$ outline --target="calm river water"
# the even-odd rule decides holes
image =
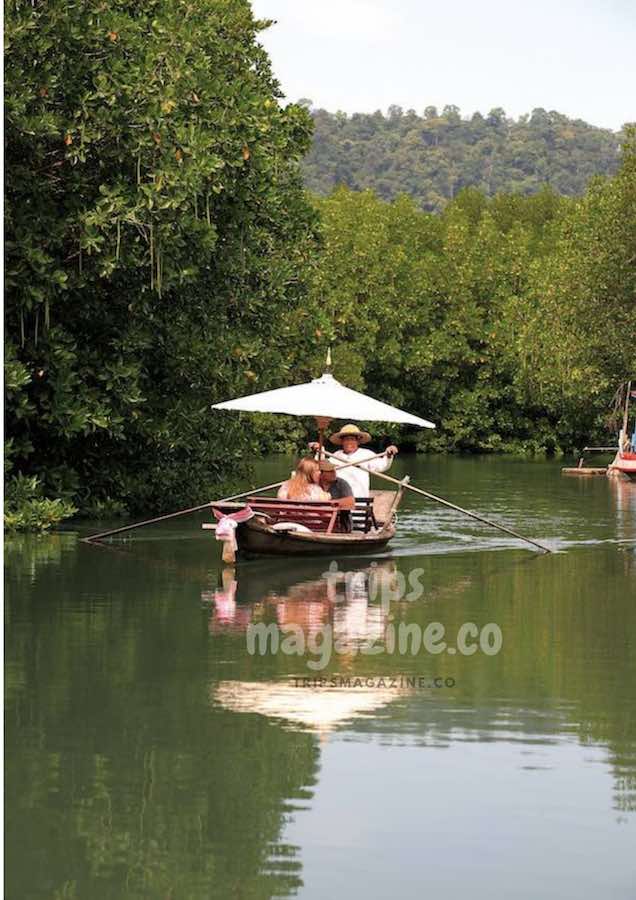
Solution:
[[[401,509],[398,537],[389,551],[375,558],[338,558],[339,577],[327,576],[328,560],[252,560],[223,573],[219,546],[196,518],[170,522],[101,548],[78,543],[78,532],[6,541],[6,565],[6,896],[15,900],[131,898],[423,898],[634,898],[636,887],[636,484],[561,477],[559,464],[488,458],[401,457],[393,468],[417,484],[515,527],[560,551],[551,555],[536,554],[513,540],[411,495]],[[248,627],[258,623],[277,625],[287,652],[248,652]],[[291,462],[278,456],[260,466],[255,484],[286,476]],[[413,654],[418,635],[426,644]]]

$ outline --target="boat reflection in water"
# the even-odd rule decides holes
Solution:
[[[245,632],[249,624],[261,621],[274,622],[282,628],[294,625],[301,628],[309,641],[316,636],[322,627],[329,624],[333,627],[333,640],[341,647],[356,650],[359,645],[383,637],[388,619],[389,605],[387,601],[398,598],[397,568],[391,560],[334,575],[330,570],[321,572],[321,577],[285,586],[285,575],[278,572],[267,590],[267,577],[259,579],[260,595],[254,598],[253,586],[249,580],[238,582],[234,568],[226,568],[222,575],[222,586],[214,591],[203,591],[201,600],[212,605],[209,629],[213,634],[239,632]]]
[[[202,601],[212,603],[210,630],[214,635],[245,633],[249,625],[261,621],[277,624],[283,631],[293,626],[301,628],[309,645],[328,624],[332,627],[334,645],[338,646],[338,662],[345,672],[361,646],[383,638],[389,615],[388,597],[395,597],[397,569],[392,560],[347,572],[345,578],[336,578],[329,572],[320,573],[322,577],[303,581],[284,587],[284,573],[276,573],[268,589],[256,599],[250,599],[250,583],[245,584],[245,601],[240,599],[239,583],[232,568],[223,573],[223,588],[202,594]],[[376,679],[362,677],[343,680],[304,668],[297,677],[265,681],[222,681],[211,688],[211,701],[231,711],[260,714],[325,736],[337,727],[353,720],[377,715],[378,710],[411,692],[408,686],[376,686]],[[260,578],[261,592],[266,579]],[[310,675],[311,685],[304,681]]]
[[[616,536],[619,541],[624,541],[630,544],[633,551],[636,552],[636,545],[634,545],[634,522],[636,522],[636,481],[626,478],[615,477],[607,479],[614,501],[616,512]]]

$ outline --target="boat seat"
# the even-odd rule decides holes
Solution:
[[[251,509],[256,513],[266,513],[269,518],[269,524],[273,525],[283,521],[291,522],[295,521],[308,527],[315,531],[339,532],[345,530],[342,526],[340,516],[336,515],[335,523],[331,524],[331,518],[334,508],[332,501],[300,501],[265,498],[249,497],[247,501]],[[373,528],[379,527],[374,512],[374,497],[369,497],[356,498],[356,506],[350,511],[352,522],[352,530],[367,533]]]
[[[374,511],[374,497],[355,497],[355,506],[351,511],[353,530],[368,533],[373,528],[377,528],[377,523]]]
[[[275,526],[280,522],[300,524],[312,531],[330,533],[334,530],[337,520],[338,508],[333,501],[306,501],[284,500],[276,498],[270,498],[248,497],[246,501],[255,515],[265,517],[269,525]]]

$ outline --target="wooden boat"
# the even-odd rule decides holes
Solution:
[[[584,447],[577,466],[562,468],[561,472],[565,475],[586,476],[606,475],[612,477],[636,479],[636,423],[634,423],[634,429],[630,437],[629,430],[629,415],[630,399],[636,398],[636,391],[632,391],[632,381],[628,381],[625,390],[622,426],[619,432],[617,444],[607,447]],[[594,467],[585,465],[585,455],[589,453],[614,453],[615,455],[611,463],[602,467]]]
[[[608,468],[608,474],[618,473],[631,479],[636,479],[636,452],[629,450],[619,450],[614,459]]]
[[[217,538],[224,540],[223,560],[231,563],[235,553],[278,555],[356,553],[381,550],[395,534],[396,512],[407,480],[403,482],[394,481],[399,486],[397,492],[371,491],[371,498],[359,499],[353,514],[353,531],[344,529],[335,503],[293,503],[272,498],[249,498],[237,506],[226,503],[211,504],[216,516],[221,519]],[[422,428],[435,428],[434,423],[349,388],[331,375],[331,353],[329,349],[323,375],[305,383],[270,390],[213,404],[212,409],[315,417],[318,433],[318,456],[323,457],[325,429],[333,419],[390,422]],[[235,534],[224,519],[232,516],[236,519]]]
[[[608,475],[626,476],[632,479],[636,479],[636,423],[633,433],[629,435],[629,413],[630,399],[636,396],[636,391],[631,390],[632,382],[628,381],[626,389],[622,427],[619,433],[617,454],[608,468]]]
[[[248,497],[245,503],[226,502],[213,505],[216,517],[220,518],[249,510],[253,516],[236,524],[235,534],[238,553],[244,556],[275,555],[332,555],[346,553],[366,553],[383,549],[395,535],[397,512],[404,490],[402,486],[398,491],[371,491],[370,497],[356,499],[356,507],[351,511],[352,531],[344,530],[340,512],[334,501],[289,501],[268,497]],[[216,524],[204,523],[203,529],[216,529]]]

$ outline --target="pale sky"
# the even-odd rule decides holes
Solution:
[[[615,130],[628,121],[636,121],[636,0],[435,0],[251,0],[256,16],[278,21],[259,37],[272,59],[274,72],[290,102],[305,97],[329,111],[370,112],[395,104],[421,112],[428,105],[456,104],[463,116],[501,106],[514,118],[539,106]]]

